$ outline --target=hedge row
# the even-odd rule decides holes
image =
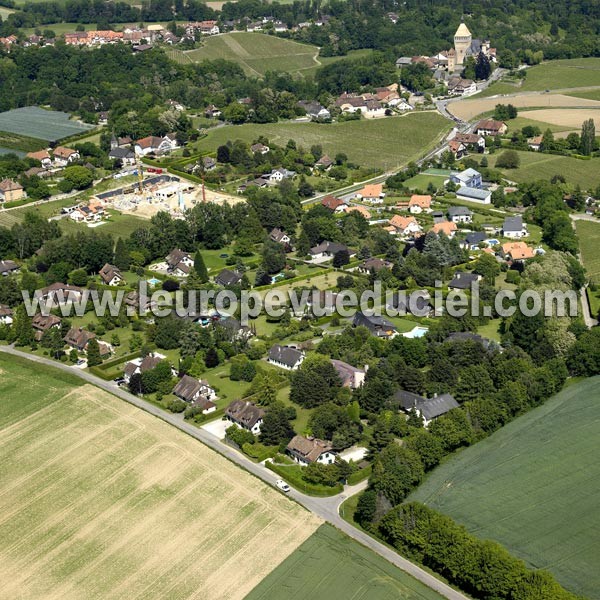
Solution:
[[[333,487],[311,484],[303,480],[301,471],[302,467],[298,466],[280,466],[268,461],[265,464],[267,468],[279,475],[284,479],[292,486],[298,490],[308,495],[322,497],[326,497],[336,495],[343,491],[343,487],[340,483]]]

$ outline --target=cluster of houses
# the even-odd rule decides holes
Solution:
[[[394,83],[386,87],[376,88],[375,93],[342,93],[335,101],[335,106],[340,109],[342,113],[347,113],[352,114],[360,112],[361,115],[367,118],[378,118],[386,116],[387,109],[392,109],[403,112],[413,110],[413,106],[400,96],[398,83]]]
[[[69,218],[78,223],[96,224],[105,219],[107,215],[102,202],[95,200],[91,200],[88,202],[83,202],[73,206],[61,208],[62,213],[68,214]]]
[[[448,94],[454,96],[469,96],[477,92],[475,81],[463,78],[460,74],[468,58],[475,58],[481,53],[492,63],[496,63],[496,49],[490,46],[490,41],[473,38],[470,31],[465,23],[461,22],[454,35],[454,47],[448,50],[444,50],[432,56],[405,56],[397,58],[396,67],[402,68],[412,64],[423,63],[431,70],[433,79],[439,84],[447,86]]]
[[[276,185],[280,183],[285,179],[293,179],[296,175],[297,172],[280,167],[281,168],[272,169],[271,172],[263,174],[259,177],[239,185],[236,192],[240,194],[243,193],[252,187],[263,188]]]
[[[81,157],[78,151],[64,146],[57,146],[51,149],[37,151],[27,153],[27,158],[31,158],[40,162],[43,169],[48,170],[66,167],[79,160]]]

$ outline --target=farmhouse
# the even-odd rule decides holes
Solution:
[[[270,348],[268,356],[268,362],[276,366],[289,370],[297,370],[302,363],[305,357],[303,352],[295,348],[288,346],[283,346],[276,344]]]
[[[251,402],[242,400],[234,400],[227,408],[225,412],[225,418],[237,425],[237,426],[250,432],[257,436],[260,432],[260,428],[264,419],[265,411]]]
[[[7,276],[13,274],[19,273],[20,268],[18,264],[11,260],[0,260],[0,276]]]
[[[342,382],[342,386],[354,389],[359,388],[364,383],[367,366],[364,370],[355,367],[345,362],[331,358],[331,362]]]
[[[457,132],[452,140],[463,144],[468,147],[476,147],[478,151],[482,152],[485,148],[485,139],[483,136],[472,133],[463,133]]]
[[[204,380],[199,380],[188,375],[184,375],[173,388],[172,393],[177,397],[202,409],[202,414],[208,414],[216,410],[216,405],[212,401],[216,396],[214,389]]]
[[[11,202],[16,201],[22,199],[25,195],[24,189],[19,183],[14,181],[10,179],[5,179],[0,182],[0,202]]]
[[[394,399],[402,410],[407,413],[414,411],[423,419],[423,425],[427,428],[433,420],[455,408],[459,407],[458,403],[451,394],[447,393],[439,395],[435,394],[433,398],[428,399],[413,393],[401,390],[394,395]]]
[[[42,167],[45,169],[50,169],[52,166],[52,158],[47,150],[39,150],[41,151],[31,152],[27,153],[27,158],[31,158],[40,162]]]
[[[382,316],[368,315],[364,314],[361,310],[355,313],[353,320],[353,327],[365,326],[373,336],[384,338],[392,338],[397,335],[398,332],[393,324]]]
[[[383,203],[385,195],[382,184],[368,184],[356,193],[356,199],[362,199],[363,201],[375,204],[379,204]]]
[[[51,329],[60,327],[61,323],[61,319],[54,315],[46,315],[38,314],[33,317],[32,322],[32,327],[34,330],[34,337],[36,341],[41,341],[42,338],[45,332]]]
[[[104,284],[111,286],[116,286],[121,284],[125,281],[123,276],[120,270],[116,266],[106,263],[99,272],[99,275],[102,280]]]
[[[53,161],[55,166],[60,167],[64,167],[80,159],[80,155],[78,151],[65,147],[61,146],[57,146],[52,150],[53,156]]]
[[[523,221],[522,216],[515,216],[513,217],[506,217],[503,224],[502,229],[502,233],[505,237],[512,238],[517,238],[526,237],[528,234],[527,228]]]
[[[215,283],[224,287],[234,286],[240,284],[243,277],[243,274],[237,271],[233,271],[229,269],[224,269],[215,277]]]
[[[504,135],[508,129],[507,125],[504,122],[492,119],[484,119],[477,123],[474,129],[474,133],[479,135],[486,136],[493,136]]]
[[[288,454],[300,465],[305,466],[316,462],[322,464],[334,464],[337,455],[333,450],[332,445],[328,442],[315,438],[296,435],[292,439],[288,444],[286,449]]]

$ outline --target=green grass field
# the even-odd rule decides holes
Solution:
[[[506,81],[500,81],[493,84],[476,97],[487,97],[497,94],[507,94],[531,91],[542,91],[548,89],[552,91],[568,88],[600,86],[600,58],[579,58],[550,61],[528,68],[526,77],[520,86]],[[577,97],[586,97],[576,93]]]
[[[339,152],[345,152],[350,160],[362,166],[381,168],[387,170],[400,166],[423,155],[440,137],[449,127],[448,121],[435,112],[426,112],[397,117],[326,124],[299,122],[284,122],[264,124],[247,124],[236,126],[226,126],[211,130],[198,144],[199,149],[207,151],[216,151],[217,147],[231,140],[240,139],[250,143],[263,134],[273,143],[285,145],[290,138],[307,149],[314,144],[321,144],[325,152],[332,156]]]
[[[321,522],[297,504],[190,437],[154,417],[90,385],[81,385],[66,374],[0,353],[0,490],[0,576],[3,598],[78,600],[82,598],[137,598],[141,600],[208,598],[243,598],[316,531]]]
[[[72,234],[81,231],[90,232],[94,230],[100,233],[107,234],[112,234],[115,239],[119,237],[126,238],[135,230],[141,227],[149,225],[149,220],[129,214],[123,214],[113,210],[109,210],[110,218],[101,225],[92,229],[85,224],[78,223],[67,217],[60,220],[59,223],[61,230],[66,234]]]
[[[549,129],[555,133],[566,131],[572,131],[573,128],[538,121],[526,118],[527,111],[521,109],[520,115],[514,119],[508,120],[507,124],[511,133],[518,129],[521,129],[526,126],[531,126],[538,127],[543,132]]]
[[[297,73],[307,70],[319,65],[316,60],[319,50],[316,46],[308,45],[266,34],[241,32],[233,32],[228,34],[211,37],[206,40],[203,47],[183,53],[183,57],[175,54],[171,58],[184,62],[189,61],[198,62],[204,60],[226,59],[240,64],[248,75],[257,76],[262,76],[269,70],[276,70]]]
[[[600,588],[600,512],[598,508],[597,483],[600,477],[600,463],[598,459],[600,432],[600,376],[570,385],[544,405],[519,418],[484,440],[454,456],[435,470],[409,499],[418,500],[454,518],[479,537],[497,540],[531,566],[550,570],[565,587],[577,593],[596,599]]]
[[[247,596],[245,600],[298,600],[308,598],[326,598],[330,600],[425,600],[442,598],[439,595],[402,572],[370,550],[360,545],[329,525],[323,525],[303,544],[265,579]]]
[[[588,277],[596,284],[600,284],[600,253],[597,251],[600,246],[600,222],[579,220],[575,222],[577,233],[579,238],[582,260],[587,272]]]
[[[570,92],[566,94],[566,95],[584,99],[595,100],[600,101],[600,89],[595,90],[583,91],[574,92]]]
[[[542,180],[550,180],[555,174],[562,174],[570,184],[580,184],[584,190],[591,190],[600,184],[600,159],[582,160],[570,157],[533,152],[519,151],[521,161],[519,169],[506,169],[502,171],[507,179],[520,183],[528,181]],[[502,151],[488,157],[490,167],[494,167],[496,161]]]

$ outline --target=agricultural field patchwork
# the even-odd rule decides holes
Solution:
[[[205,151],[216,151],[217,147],[231,140],[240,139],[251,143],[261,135],[266,136],[271,142],[285,146],[289,139],[294,139],[297,144],[309,149],[312,144],[321,144],[324,151],[332,157],[339,152],[344,152],[352,162],[361,165],[380,168],[386,170],[400,166],[420,157],[441,138],[442,133],[449,129],[449,122],[435,112],[424,112],[398,117],[391,117],[374,120],[365,120],[328,124],[323,124],[300,122],[285,122],[262,124],[249,124],[221,127],[207,131],[207,137],[200,141],[199,148]]]
[[[0,132],[6,132],[40,140],[52,142],[93,129],[94,126],[71,120],[68,113],[46,110],[33,106],[10,110],[0,113]]]
[[[0,573],[4,597],[26,599],[163,598],[243,598],[318,528],[320,521],[293,502],[196,441],[159,420],[90,385],[77,385],[61,374],[12,357],[0,356],[2,379],[0,383]]]
[[[264,580],[247,596],[247,600],[298,600],[309,598],[340,600],[434,600],[442,599],[438,594],[404,573],[370,550],[360,545],[329,525],[322,525],[319,529]]]
[[[550,570],[562,585],[574,592],[596,599],[600,588],[600,513],[597,506],[597,483],[600,476],[600,463],[597,459],[597,445],[600,434],[600,376],[572,384],[542,406],[515,420],[486,439],[452,457],[433,472],[409,499],[420,501],[452,517],[480,538],[495,539],[533,567]]]

